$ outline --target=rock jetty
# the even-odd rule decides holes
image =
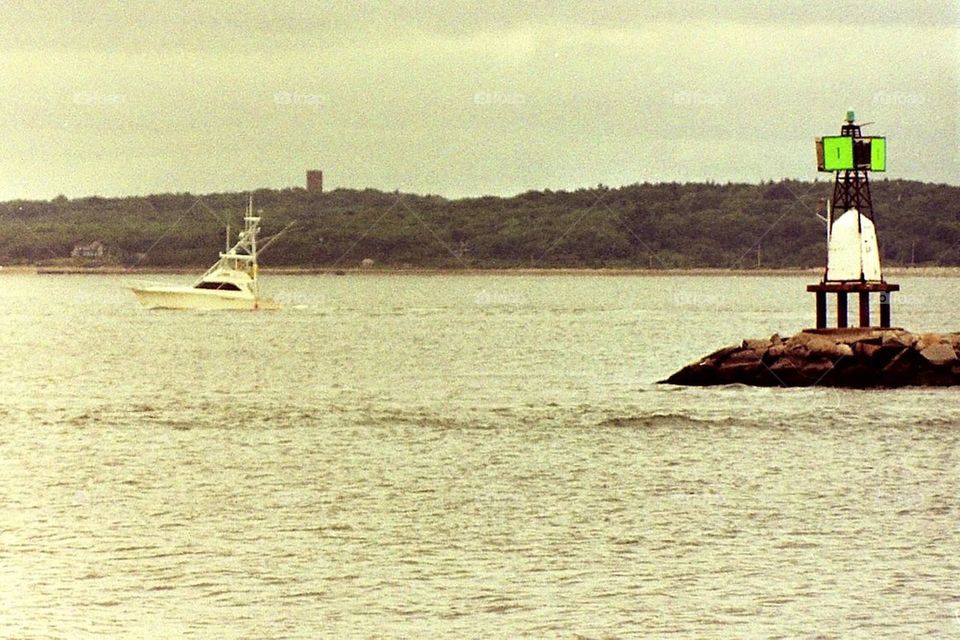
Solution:
[[[767,339],[745,340],[739,345],[723,348],[685,367],[662,382],[669,384],[699,386],[738,384],[757,386],[826,386],[855,388],[921,386],[947,386],[960,384],[960,333],[933,333],[915,334],[902,329],[851,328],[835,329],[805,330],[789,338],[782,338],[776,334]]]

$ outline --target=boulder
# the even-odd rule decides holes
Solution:
[[[945,342],[949,342],[949,340],[944,334],[926,333],[918,336],[914,347],[916,350],[921,352],[929,347],[937,345]]]
[[[804,379],[801,374],[801,369],[804,363],[800,360],[786,356],[778,359],[766,368],[771,376],[775,378],[780,386],[803,386]]]
[[[735,346],[730,346],[719,349],[702,359],[703,362],[708,362],[715,365],[720,363],[729,355],[740,350],[740,348]]]
[[[916,350],[911,348],[902,350],[880,371],[880,381],[883,386],[891,387],[914,386],[925,386],[929,385],[942,386],[943,382],[932,381],[930,374],[934,372],[934,366]]]
[[[900,330],[898,331],[891,331],[883,332],[881,339],[881,345],[887,347],[894,347],[909,348],[913,347],[916,342],[916,337],[911,333]]]
[[[741,348],[761,352],[766,351],[772,344],[772,340],[754,339],[744,339],[741,344]]]
[[[787,349],[785,344],[782,341],[771,345],[765,354],[763,359],[767,362],[771,362],[779,358],[786,353]]]
[[[846,357],[853,357],[853,349],[850,344],[842,344],[837,344],[835,350],[829,353],[823,354],[831,357],[835,357],[839,358]]]
[[[945,334],[945,337],[953,347],[955,351],[960,351],[960,333],[951,333],[949,334]]]
[[[687,385],[744,384],[758,386],[829,386],[863,388],[874,387],[895,387],[912,385],[937,386],[960,384],[960,333],[942,334],[915,334],[899,329],[885,330],[851,329],[803,331],[785,340],[775,333],[770,339],[744,340],[738,345],[721,349],[673,374],[664,383]]]
[[[807,381],[806,386],[815,386],[823,384],[828,384],[836,378],[837,368],[835,363],[825,358],[817,358],[804,362],[799,372],[801,377]],[[831,377],[831,381],[826,379]]]
[[[887,346],[863,345],[858,347],[860,355],[858,359],[871,366],[879,371],[894,358],[906,348],[898,346]]]
[[[732,353],[725,358],[724,365],[729,366],[736,364],[750,363],[757,364],[761,359],[762,353],[766,350],[757,351],[750,349],[741,349]]]
[[[788,352],[812,356],[820,356],[832,359],[853,356],[853,351],[850,345],[836,341],[824,335],[810,332],[802,332],[788,339],[786,346]]]
[[[767,386],[757,384],[757,379],[760,373],[766,369],[758,359],[750,361],[728,362],[718,369],[718,377],[721,384],[745,384],[759,386]]]
[[[717,367],[705,362],[698,362],[687,366],[672,375],[662,382],[670,384],[689,386],[707,386],[723,384],[720,380]]]
[[[920,355],[932,364],[936,366],[944,366],[952,364],[957,359],[957,355],[953,348],[949,343],[938,342],[926,347],[920,351]]]
[[[881,350],[881,346],[877,344],[873,344],[869,342],[858,342],[853,345],[853,353],[860,359],[870,359]]]

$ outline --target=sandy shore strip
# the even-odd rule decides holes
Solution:
[[[799,269],[735,269],[713,268],[667,269],[632,268],[586,268],[568,267],[546,268],[451,268],[429,267],[374,267],[368,268],[352,267],[348,268],[330,267],[261,267],[260,272],[265,275],[374,275],[378,276],[435,275],[482,276],[486,275],[541,276],[573,275],[586,276],[764,276],[778,277],[789,276],[807,276],[817,280],[822,276],[823,268]],[[0,267],[0,274],[17,275],[27,274],[48,275],[131,275],[158,274],[195,275],[204,272],[207,266],[185,267],[149,267],[127,268],[120,266],[100,266],[96,267],[64,266],[7,265]],[[890,267],[883,270],[885,278],[894,282],[898,276],[949,277],[960,277],[960,267]]]

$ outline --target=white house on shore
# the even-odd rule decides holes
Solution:
[[[71,252],[71,258],[103,258],[106,252],[106,247],[101,241],[94,241],[86,245],[82,244],[75,245]]]

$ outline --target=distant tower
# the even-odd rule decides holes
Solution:
[[[306,175],[307,186],[306,187],[308,192],[323,192],[323,172],[320,170],[307,170]]]
[[[880,327],[890,327],[890,293],[899,290],[899,285],[887,283],[882,276],[876,222],[869,187],[868,171],[885,171],[885,137],[863,137],[852,110],[847,113],[839,136],[826,136],[816,140],[818,171],[836,173],[834,191],[827,210],[827,263],[821,283],[807,286],[807,291],[816,293],[816,327],[824,330],[827,326],[826,293],[836,293],[837,329],[848,327],[847,294],[856,292],[859,297],[859,327],[870,327],[870,292],[880,292]]]

